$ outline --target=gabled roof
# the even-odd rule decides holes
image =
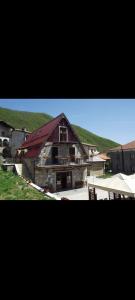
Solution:
[[[48,122],[36,130],[31,133],[28,137],[26,141],[22,144],[20,148],[26,148],[39,144],[39,145],[46,141],[50,136],[53,131],[59,123],[61,119],[63,116],[63,114],[60,114],[60,115]]]
[[[131,142],[117,147],[110,149],[111,150],[107,152],[110,152],[115,151],[126,150],[130,150],[135,149],[135,140]]]
[[[47,141],[55,129],[59,124],[62,118],[65,118],[72,131],[74,135],[78,141],[79,144],[86,156],[87,156],[87,154],[79,138],[76,134],[74,130],[66,117],[64,113],[62,113],[55,118],[50,121],[42,126],[38,129],[34,131],[30,134],[29,135],[27,139],[21,146],[19,149],[21,149],[30,148],[34,146],[38,146],[40,147],[43,143],[47,142]]]
[[[15,128],[6,122],[2,120],[0,120],[0,124],[2,124],[6,127],[8,127],[13,129]]]

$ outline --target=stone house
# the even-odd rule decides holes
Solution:
[[[16,157],[16,152],[17,150],[26,139],[30,133],[30,132],[25,129],[26,128],[19,129],[15,129],[14,127],[3,121],[0,121],[0,151],[1,161],[4,158],[12,160],[13,159]]]
[[[25,142],[21,146],[18,150],[18,154],[23,164],[25,170],[25,174],[30,179],[36,184],[44,188],[47,182],[50,185],[53,192],[62,190],[75,188],[83,186],[83,184],[86,180],[87,174],[87,162],[88,156],[83,145],[82,144],[79,139],[65,115],[63,113],[58,116],[30,134]]]
[[[108,153],[111,158],[111,165],[112,171],[114,174],[117,173],[124,173],[128,175],[130,174],[135,173],[135,141],[132,141],[132,142],[116,147],[112,149],[110,149]]]
[[[105,164],[106,160],[101,157],[100,158],[100,154],[97,150],[97,149],[96,145],[94,145],[86,143],[82,143],[88,156],[87,163],[88,164],[87,169],[87,176],[100,176],[104,174],[105,166]]]

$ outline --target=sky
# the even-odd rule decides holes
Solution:
[[[64,112],[67,117],[72,124],[76,124],[100,136],[110,139],[119,143],[124,144],[129,142],[135,139],[135,99],[71,99],[12,99],[0,99],[0,107],[23,111],[39,112],[48,114],[55,117],[61,113]]]

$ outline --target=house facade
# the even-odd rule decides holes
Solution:
[[[108,153],[111,158],[111,165],[112,171],[115,175],[115,173],[120,173],[131,174],[135,173],[135,141],[133,141],[127,144],[123,145],[122,145],[118,147],[111,149]]]
[[[97,150],[97,149],[96,145],[86,144],[88,143],[82,143],[88,156],[87,162],[88,166],[87,167],[87,176],[100,176],[104,174],[105,166],[105,164],[106,160],[100,157],[100,153]]]
[[[18,157],[20,157],[25,169],[25,175],[35,183],[41,187],[45,187],[47,182],[51,187],[52,192],[80,187],[82,187],[84,182],[86,181],[87,173],[87,162],[88,156],[82,144],[73,129],[65,115],[62,113],[57,117],[47,123],[40,128],[36,130],[28,136],[27,140],[19,147],[18,152]]]
[[[6,152],[9,157],[10,155],[10,151],[9,144],[11,139],[12,131],[13,130],[15,129],[10,125],[7,123],[3,121],[0,121],[0,156],[2,160],[4,152],[6,155]]]
[[[17,129],[16,129],[7,123],[3,121],[0,121],[0,152],[1,160],[5,159],[9,159],[11,160],[15,158],[17,150],[26,139],[30,133],[30,132],[25,129],[27,128]]]

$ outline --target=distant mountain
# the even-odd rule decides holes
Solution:
[[[0,120],[2,120],[8,123],[14,127],[17,128],[26,128],[27,130],[32,131],[38,128],[52,119],[53,117],[45,113],[38,113],[22,111],[18,111],[9,109],[1,108],[0,106]],[[82,128],[82,127],[76,125],[72,125],[79,137],[81,141],[87,143],[94,144],[96,145],[98,150],[102,152],[114,147],[119,146],[119,144],[113,141],[99,136],[92,133],[87,130]]]

